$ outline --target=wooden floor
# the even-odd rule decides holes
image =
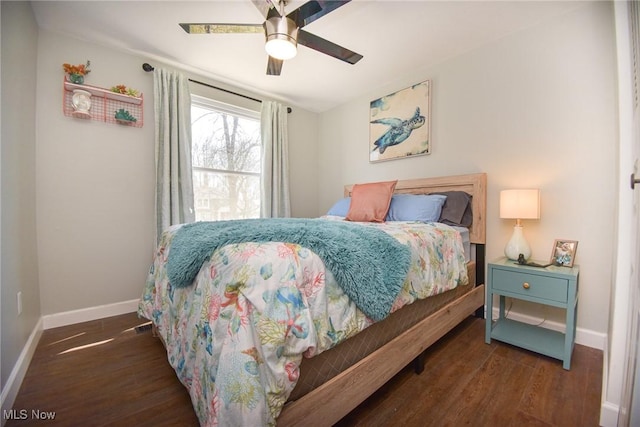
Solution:
[[[340,422],[338,426],[573,426],[586,427],[598,425],[602,375],[602,352],[576,344],[571,371],[562,370],[561,362],[494,341],[490,346],[484,343],[484,320],[469,318],[429,349],[424,372],[419,375],[406,368]],[[198,426],[187,391],[179,382],[167,361],[163,346],[146,327],[135,329],[147,323],[133,313],[106,319],[44,331],[14,405],[13,418],[8,420],[5,426],[28,425],[94,426]],[[32,410],[39,411],[42,416],[55,412],[54,421],[34,420]]]

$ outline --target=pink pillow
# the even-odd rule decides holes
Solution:
[[[386,216],[389,209],[390,203],[398,180],[394,181],[361,184],[357,184],[353,186],[351,194],[351,201],[348,213],[345,220],[363,222],[384,222]]]

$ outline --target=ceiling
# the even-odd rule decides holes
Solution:
[[[267,55],[264,50],[264,36],[257,34],[188,35],[178,26],[178,22],[262,23],[264,19],[250,0],[208,1],[33,1],[32,5],[38,25],[45,29],[164,62],[227,84],[316,112],[323,112],[379,87],[443,61],[550,18],[582,6],[580,1],[442,1],[354,0],[306,26],[305,30],[363,55],[363,59],[354,66],[299,45],[297,57],[284,62],[281,76],[266,76]],[[286,6],[287,13],[306,2],[293,0]]]

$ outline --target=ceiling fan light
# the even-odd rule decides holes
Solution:
[[[296,56],[297,50],[297,38],[298,28],[290,18],[273,17],[264,22],[266,38],[265,50],[271,57],[282,60],[290,59]]]
[[[297,48],[290,40],[286,40],[277,38],[273,38],[267,41],[265,45],[265,49],[269,56],[278,59],[283,60],[287,60],[292,58],[296,56],[297,52]]]

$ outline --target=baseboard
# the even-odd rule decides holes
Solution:
[[[576,331],[575,343],[597,349],[604,350],[606,342],[607,336],[606,334],[578,327]],[[511,311],[508,315],[508,318],[525,323],[534,324],[540,324],[541,327],[561,332],[565,332],[565,325],[566,324],[547,320],[543,322],[544,319]],[[493,309],[493,319],[497,319],[499,314],[499,308],[495,307]]]
[[[609,357],[608,344],[605,340],[605,347],[603,351],[603,367],[602,390],[601,406],[600,413],[599,426],[604,427],[618,427],[619,405],[606,401],[607,392],[607,388],[609,384],[609,373],[608,368],[609,366],[608,355]]]
[[[43,323],[41,317],[36,324],[19,356],[1,393],[1,405],[2,415],[0,418],[4,427],[6,421],[4,414],[12,408],[35,351],[43,330]]]
[[[600,418],[599,425],[603,427],[617,427],[618,425],[619,406],[614,404],[610,402],[603,402],[601,406]]]
[[[115,303],[64,312],[50,315],[46,315],[42,317],[43,325],[44,330],[89,321],[129,313],[137,311],[139,299]]]

